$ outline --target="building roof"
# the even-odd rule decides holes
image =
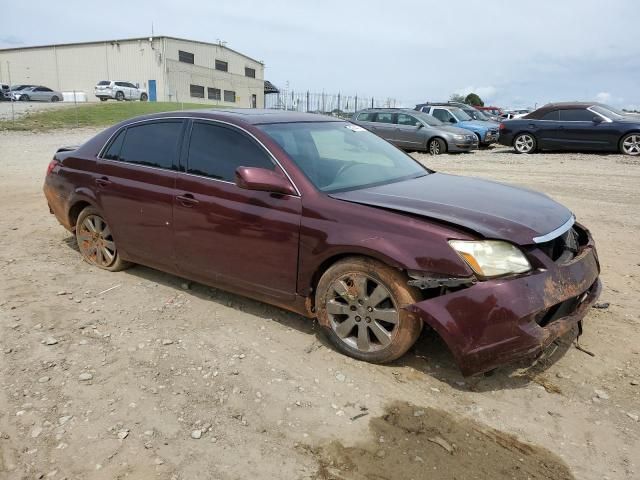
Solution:
[[[57,47],[62,47],[97,44],[138,41],[149,41],[149,37],[136,37],[134,38],[120,38],[92,41],[69,43],[64,43],[43,45],[21,46],[6,48],[0,48],[0,53],[5,52],[31,49],[35,49]],[[242,56],[250,60],[264,65],[263,62],[255,59],[221,44],[188,39],[172,36],[160,35],[152,37],[154,40],[163,39],[163,38],[212,46],[216,46],[227,50]]]

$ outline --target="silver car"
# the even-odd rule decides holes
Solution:
[[[400,148],[411,150],[427,151],[433,155],[437,155],[449,152],[465,152],[478,148],[478,138],[468,130],[448,125],[428,114],[408,109],[385,109],[367,109],[355,113],[351,121],[369,130]]]
[[[34,86],[11,92],[14,100],[25,101],[36,101],[57,102],[63,100],[63,96],[61,92],[55,91],[47,87],[41,86]]]

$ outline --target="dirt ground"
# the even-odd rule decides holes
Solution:
[[[312,322],[285,311],[140,266],[118,273],[99,271],[82,262],[72,238],[49,213],[40,188],[47,164],[58,146],[78,143],[96,133],[90,129],[41,134],[0,132],[0,438],[0,479],[390,479],[474,479],[627,479],[640,478],[640,294],[640,161],[616,155],[554,154],[517,156],[503,148],[440,158],[416,155],[436,170],[509,182],[543,191],[570,207],[596,236],[605,286],[601,300],[610,306],[589,313],[581,343],[594,357],[574,348],[570,337],[556,343],[538,363],[501,368],[489,376],[467,379],[461,377],[443,343],[425,334],[410,353],[392,365],[380,366],[355,361],[330,350]]]

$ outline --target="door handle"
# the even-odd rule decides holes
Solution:
[[[199,201],[195,199],[193,195],[189,193],[186,193],[182,195],[178,195],[176,198],[181,205],[185,207],[190,208],[199,203]]]
[[[104,187],[111,184],[112,183],[108,178],[109,177],[103,177],[95,179],[95,183],[99,186]]]

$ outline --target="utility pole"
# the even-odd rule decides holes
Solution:
[[[10,96],[12,115],[12,123],[16,122],[15,121],[15,112],[14,99]],[[7,69],[9,85],[9,86],[11,90],[11,84],[12,86],[11,79],[10,67],[10,63],[8,60],[7,63]],[[10,90],[10,95],[12,95]]]

